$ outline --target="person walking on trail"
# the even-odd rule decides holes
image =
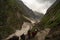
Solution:
[[[23,33],[21,36],[21,40],[25,40],[25,35]]]

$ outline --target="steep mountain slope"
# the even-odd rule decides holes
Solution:
[[[50,28],[51,29],[49,33],[46,37],[45,40],[60,40],[60,0],[56,0],[56,1],[47,11],[47,12],[42,19],[40,23],[37,24],[37,27],[41,28],[39,29]]]
[[[42,19],[40,23],[38,23],[38,26],[44,27],[42,26],[47,27],[51,27],[52,26],[53,27],[57,21],[57,23],[58,23],[60,19],[59,20],[59,15],[60,11],[59,13],[60,7],[60,6],[59,2],[60,4],[59,0],[55,2],[47,11],[47,12]],[[54,25],[52,25],[53,22]]]
[[[45,40],[60,40],[60,0],[56,0],[56,1],[49,9],[47,13],[47,15],[49,11],[49,15],[52,15],[50,17],[52,18],[50,18],[48,23],[51,28],[51,29],[48,35],[47,35]],[[51,7],[52,7],[52,8],[51,9]]]
[[[31,16],[35,17],[32,15],[34,15],[33,11],[26,6],[22,1],[18,0],[17,1],[20,6],[20,12],[22,13],[24,13],[24,15],[30,18]],[[22,11],[23,11],[24,12],[22,12]]]
[[[25,16],[29,18],[30,16],[28,15],[29,13],[34,13],[32,12],[33,11],[26,7],[23,3],[22,1],[19,1],[19,0],[0,0],[0,40],[5,38],[8,37],[10,34],[14,33],[17,29],[21,29],[22,25],[25,21],[30,23],[30,21],[24,17]],[[24,16],[23,16],[24,15]]]

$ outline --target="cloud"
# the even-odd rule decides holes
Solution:
[[[55,2],[57,0],[35,0],[39,2],[39,3],[48,2],[49,1],[51,3]]]
[[[56,0],[22,0],[24,3],[26,5],[31,9],[34,11],[37,11],[45,14],[47,10],[55,1]]]

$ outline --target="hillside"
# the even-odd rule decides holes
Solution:
[[[24,5],[22,1],[19,1],[19,0],[0,0],[0,40],[5,38],[8,37],[10,34],[14,33],[17,30],[19,29],[20,30],[24,22],[28,22],[31,23],[30,20],[27,19],[25,17],[27,17],[30,18],[30,14],[33,14],[33,11],[31,10],[26,5]],[[31,13],[29,14],[29,13]],[[24,17],[24,16],[26,16]],[[29,14],[29,15],[28,14]]]
[[[50,16],[49,21],[50,22],[47,22],[49,26],[50,28],[51,26],[51,29],[48,35],[47,35],[45,40],[60,40],[60,0],[56,0],[56,2],[48,9],[47,14],[49,13]]]
[[[50,28],[51,29],[49,33],[46,37],[45,40],[60,40],[60,0],[56,0],[56,2],[49,8],[44,16],[41,21],[41,22],[36,25],[37,27],[41,29]]]
[[[24,22],[28,22],[31,23],[31,20],[33,20],[38,21],[35,19],[39,19],[40,18],[41,20],[41,17],[43,14],[42,15],[38,13],[37,12],[37,16],[36,13],[35,13],[30,9],[20,0],[0,0],[0,40],[1,40],[7,37],[13,33],[15,33],[16,30],[20,30],[21,29]],[[30,20],[28,19],[32,19]],[[41,16],[38,16],[39,15]]]

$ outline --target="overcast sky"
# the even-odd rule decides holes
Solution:
[[[56,0],[22,0],[24,3],[26,5],[31,9],[34,11],[41,12],[45,14],[47,10]]]

